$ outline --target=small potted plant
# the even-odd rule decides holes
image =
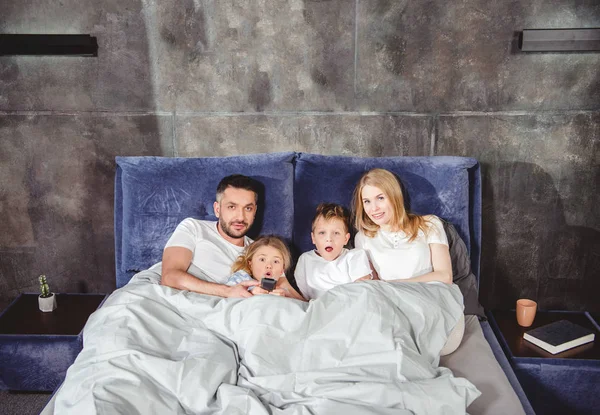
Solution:
[[[40,285],[40,289],[41,293],[38,298],[39,308],[42,312],[52,312],[57,306],[56,298],[55,294],[51,292],[47,283],[45,275],[40,275],[39,279]]]

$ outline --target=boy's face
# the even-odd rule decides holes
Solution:
[[[276,280],[284,274],[284,263],[282,254],[279,250],[271,246],[261,246],[254,254],[252,258],[249,262],[250,269],[254,278],[258,280],[262,279],[264,277],[271,278]]]
[[[341,253],[344,246],[349,242],[350,234],[347,230],[343,221],[338,218],[333,218],[329,220],[325,220],[323,217],[319,217],[314,224],[314,228],[311,234],[312,241],[315,246],[318,253],[321,257],[328,261],[335,260]]]

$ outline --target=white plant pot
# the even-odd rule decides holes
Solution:
[[[56,295],[52,292],[50,297],[43,298],[40,296],[38,296],[39,309],[43,312],[52,312],[57,306]]]

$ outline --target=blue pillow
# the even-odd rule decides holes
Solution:
[[[404,187],[407,205],[412,212],[420,214],[432,214],[453,223],[470,253],[474,274],[478,276],[480,236],[480,224],[478,220],[480,212],[479,166],[476,159],[461,157],[385,157],[375,158],[328,156],[302,153],[297,157],[294,181],[294,204],[295,210],[293,243],[298,252],[305,252],[313,248],[310,236],[310,227],[317,205],[322,202],[331,202],[340,204],[350,209],[353,191],[362,174],[373,168],[384,168],[396,174],[400,179]]]
[[[471,263],[468,251],[465,245],[454,226],[447,221],[443,221],[443,225],[448,239],[453,275],[453,281],[459,288],[463,296],[464,310],[464,315],[477,315],[481,320],[486,320],[485,312],[478,299],[478,284],[476,278],[471,269]]]
[[[217,220],[214,215],[213,204],[218,183],[225,176],[238,173],[252,177],[264,185],[264,190],[259,198],[259,206],[255,223],[248,235],[255,238],[259,232],[279,235],[291,241],[293,222],[293,161],[295,152],[280,153],[223,157],[188,158],[140,157],[116,157],[117,171],[115,190],[115,235],[117,287],[124,286],[136,272],[146,269],[161,260],[165,244],[178,224],[187,217],[205,220]]]

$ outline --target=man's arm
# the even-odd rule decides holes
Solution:
[[[258,281],[244,281],[241,283],[233,286],[229,286],[205,281],[195,277],[187,272],[193,257],[193,253],[189,249],[182,247],[168,247],[163,251],[162,267],[161,284],[167,286],[178,289],[223,297],[250,297],[253,295],[247,290],[247,286],[258,285]]]

